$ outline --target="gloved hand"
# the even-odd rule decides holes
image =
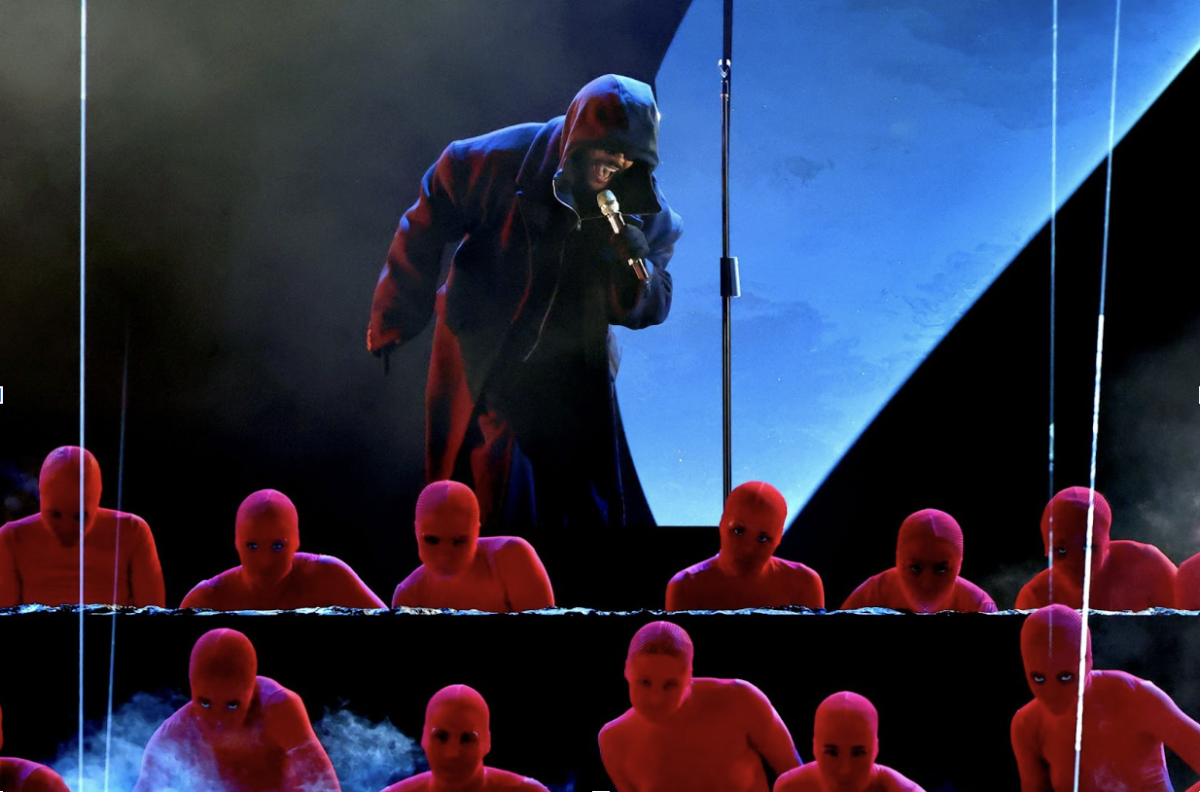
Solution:
[[[618,261],[625,262],[631,259],[646,259],[650,252],[646,238],[641,229],[634,225],[626,223],[619,234],[613,235],[612,242]]]

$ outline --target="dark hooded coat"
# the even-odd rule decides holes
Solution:
[[[615,393],[616,354],[610,324],[638,329],[664,322],[670,309],[672,281],[666,269],[682,225],[656,184],[658,113],[649,85],[609,74],[590,82],[576,96],[566,114],[543,124],[522,124],[451,144],[423,177],[419,199],[402,217],[374,294],[368,345],[374,353],[417,336],[435,312],[437,316],[427,395],[427,478],[461,480],[475,488],[485,525],[510,529],[524,525],[621,525],[653,521],[628,454]],[[649,246],[650,279],[643,283],[615,253],[610,229],[591,196],[574,185],[576,157],[587,147],[620,151],[635,164],[609,181],[629,224],[641,227]],[[442,250],[458,241],[445,285],[438,290]]]

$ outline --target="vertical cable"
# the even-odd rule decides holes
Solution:
[[[1081,613],[1082,627],[1079,660],[1075,747],[1074,790],[1078,792],[1083,724],[1083,698],[1086,680],[1086,655],[1092,560],[1100,396],[1105,310],[1106,286],[1110,230],[1113,154],[1115,143],[1115,122],[1121,2],[1116,0],[1116,18],[1114,34],[1105,202],[1099,307],[1096,345],[1089,486],[1084,585]]]
[[[80,325],[79,364],[79,444],[82,449],[86,449],[85,436],[85,357],[86,297],[86,105],[87,51],[87,0],[81,0],[80,37],[80,213],[79,225],[80,269],[79,319]],[[84,760],[84,550],[85,507],[84,476],[86,466],[81,453],[79,491],[80,499],[79,510],[80,522],[79,545],[79,598],[80,602],[78,630],[79,652],[78,693],[78,739],[79,763],[77,792],[83,792]]]
[[[1058,87],[1058,0],[1052,0],[1052,66],[1051,83],[1052,91],[1051,114],[1050,223],[1049,365],[1049,400],[1048,501],[1055,495],[1054,477],[1055,429],[1055,387],[1056,301],[1056,226],[1058,206],[1057,195],[1057,121]],[[1048,565],[1051,571],[1048,576],[1049,598],[1053,602],[1053,519],[1051,518],[1049,529],[1049,546],[1047,550]]]
[[[113,590],[112,602],[109,669],[105,748],[104,779],[104,792],[109,792],[114,687],[117,614],[116,608],[119,602],[120,558],[120,534],[122,518],[118,516],[114,553]],[[123,475],[125,450],[129,348],[129,324],[126,328],[122,385],[119,454],[117,507],[118,514],[123,514]]]

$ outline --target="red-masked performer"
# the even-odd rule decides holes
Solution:
[[[437,311],[427,393],[427,481],[454,479],[474,486],[484,523],[490,533],[521,526],[617,526],[652,522],[625,440],[615,392],[616,353],[611,324],[639,329],[664,322],[670,309],[672,282],[666,269],[682,227],[655,181],[659,114],[650,85],[610,74],[584,85],[563,115],[544,123],[522,124],[451,144],[424,176],[417,202],[402,216],[374,295],[366,346],[381,355],[417,336]],[[617,234],[597,203],[605,190],[616,195],[625,224]],[[438,281],[443,249],[460,241],[440,296]]]
[[[666,606],[667,611],[735,609],[794,605],[814,609],[824,608],[824,593],[822,581],[817,573],[803,564],[773,557],[782,538],[787,514],[786,500],[774,486],[763,482],[748,482],[734,489],[727,500],[719,528],[721,548],[718,555],[681,571],[672,578],[667,587]]]
[[[861,695],[849,691],[832,694],[819,705],[815,717],[813,748],[816,762],[788,771],[777,780],[772,792],[923,792],[922,788],[891,768],[875,763],[878,753],[878,714],[871,702]]]
[[[1112,792],[1116,790],[1167,792],[1172,789],[1164,758],[1164,745],[1170,748],[1195,770],[1200,772],[1200,725],[1183,713],[1165,693],[1150,682],[1124,672],[1092,670],[1091,635],[1087,639],[1079,792]],[[1011,723],[1011,739],[1019,771],[1022,792],[1072,792],[1074,772],[1079,656],[1083,626],[1080,614],[1062,605],[1050,605],[1028,616],[1021,631],[1021,650],[1027,682],[1035,699],[1018,710]]]
[[[427,707],[421,743],[431,769],[388,787],[382,792],[548,792],[544,786],[535,780],[508,771],[487,767],[483,763],[491,747],[488,705],[480,694],[466,685],[451,685],[437,692],[431,699]]]
[[[275,490],[261,490],[248,496],[238,509],[235,526],[235,542],[241,565],[199,584],[184,598],[181,607],[221,610],[263,610],[342,606],[353,608],[376,609],[387,607],[343,561],[330,556],[297,552],[299,547],[298,515],[295,506],[287,496]]]
[[[685,630],[669,622],[655,622],[640,628],[631,642],[625,666],[632,708],[603,727],[598,738],[605,769],[618,792],[767,792],[769,787],[763,761],[778,775],[801,765],[789,732],[765,695],[752,684],[736,679],[692,678],[693,645]]]
[[[301,698],[269,678],[258,676],[255,648],[244,634],[230,629],[217,629],[204,634],[193,647],[189,668],[191,701],[171,715],[156,731],[144,751],[140,776],[133,792],[156,792],[177,789],[182,779],[186,788],[214,790],[221,792],[340,792],[340,787],[331,762],[314,733]]]
[[[1110,540],[1112,516],[1110,506],[1102,495],[1096,491],[1094,499],[1093,538],[1089,607],[1102,610],[1142,610],[1153,607],[1174,608],[1176,567],[1160,550],[1152,545],[1128,540]],[[1041,521],[1043,543],[1052,567],[1043,570],[1020,590],[1015,606],[1020,609],[1034,609],[1053,603],[1063,604],[1071,608],[1081,608],[1084,578],[1089,488],[1072,487],[1058,492],[1045,507]]]
[[[0,756],[0,789],[4,792],[70,792],[69,788],[58,774],[44,765],[21,759]],[[0,711],[0,748],[3,748],[3,722],[2,711]]]
[[[1178,568],[1175,587],[1175,607],[1184,610],[1200,610],[1200,553],[1184,561]]]
[[[896,566],[870,578],[858,587],[842,605],[843,610],[871,607],[926,613],[948,610],[967,612],[994,612],[998,609],[990,596],[976,585],[959,576],[963,558],[963,535],[960,527],[950,514],[934,509],[927,509],[910,515],[901,525],[897,541]]]
[[[85,603],[165,607],[164,581],[154,539],[146,522],[135,515],[99,507],[102,475],[94,455],[79,447],[68,446],[55,449],[44,461],[39,478],[40,513],[0,526],[0,607],[35,603],[53,606],[80,602],[80,528],[83,524],[84,599]],[[80,494],[81,468],[83,484],[82,515]]]
[[[430,484],[422,491],[416,507],[415,532],[422,564],[396,588],[391,606],[511,612],[553,607],[554,599],[551,584],[541,561],[530,544],[519,537],[480,537],[479,505],[471,488],[458,482],[442,481]]]

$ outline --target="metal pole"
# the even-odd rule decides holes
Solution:
[[[724,0],[723,39],[723,57],[719,64],[721,79],[722,125],[722,165],[721,170],[722,192],[722,255],[720,261],[720,283],[722,302],[723,382],[723,502],[728,499],[732,488],[731,369],[731,298],[740,296],[740,280],[737,258],[730,256],[729,165],[732,36],[733,0]]]

